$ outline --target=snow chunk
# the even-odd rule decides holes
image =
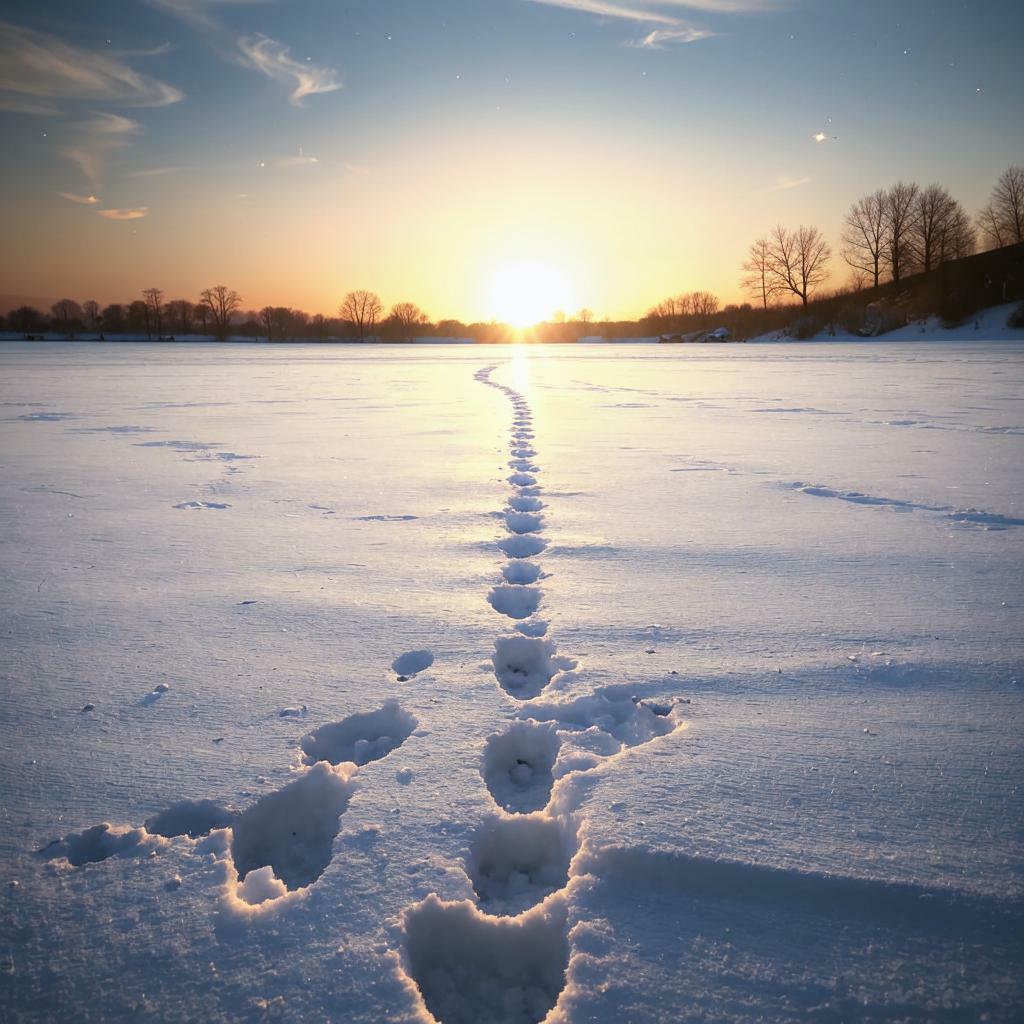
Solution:
[[[116,855],[142,856],[164,844],[160,837],[150,835],[145,828],[119,827],[104,822],[77,833],[68,835],[44,848],[40,853],[50,860],[65,859],[72,867],[81,867],[87,864],[101,862]]]

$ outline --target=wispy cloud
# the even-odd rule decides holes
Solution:
[[[320,67],[310,62],[299,62],[291,58],[289,49],[279,42],[262,35],[242,37],[238,42],[239,49],[250,66],[287,86],[294,86],[289,98],[293,105],[299,106],[307,96],[335,91],[343,86],[334,70]]]
[[[303,147],[299,147],[298,154],[280,158],[276,162],[278,167],[305,167],[318,165],[320,162],[318,157],[306,155],[304,152]]]
[[[0,95],[0,111],[10,113],[23,114],[35,116],[45,116],[49,117],[58,116],[61,112],[57,105],[45,100],[26,100],[11,96]]]
[[[318,66],[309,59],[299,61],[294,59],[286,45],[261,33],[244,35],[236,39],[214,15],[217,7],[250,5],[264,0],[149,0],[151,5],[177,17],[188,24],[225,59],[261,73],[285,85],[290,90],[289,99],[293,105],[300,106],[307,96],[331,92],[343,87],[335,69]]]
[[[766,194],[771,193],[795,189],[810,183],[813,179],[809,176],[805,176],[796,178],[783,175],[777,178],[775,183],[763,190]]]
[[[716,34],[709,30],[701,29],[691,26],[681,26],[683,27],[661,28],[655,29],[642,39],[629,44],[637,48],[646,49],[664,49],[671,45],[686,44],[695,42],[712,37]]]
[[[680,20],[680,12],[688,10],[716,14],[768,13],[782,9],[786,5],[784,0],[628,0],[624,3],[617,0],[527,0],[531,2],[555,6],[606,17],[658,24],[670,24]]]
[[[125,177],[130,178],[149,178],[169,175],[180,172],[181,168],[173,165],[168,167],[160,167],[140,170],[132,172],[126,174]]]
[[[526,0],[532,3],[562,8],[603,18],[629,21],[639,25],[656,26],[645,36],[627,44],[639,49],[665,49],[671,45],[688,44],[712,37],[718,33],[691,23],[683,14],[694,11],[708,14],[731,15],[748,13],[765,13],[781,9],[788,0]]]
[[[66,42],[52,35],[0,21],[0,101],[12,102],[11,95],[32,97],[37,101],[57,101],[84,100],[144,107],[164,106],[181,100],[184,94],[177,88],[150,76],[139,73],[114,56],[89,50]]]
[[[99,210],[96,212],[99,216],[109,220],[122,221],[127,221],[145,218],[149,213],[149,207],[139,207],[137,208],[125,208],[121,209],[115,208]]]
[[[129,118],[109,113],[102,113],[93,116],[77,124],[74,129],[73,141],[62,149],[62,154],[81,170],[86,179],[95,187],[101,183],[105,162],[113,152],[124,147],[140,129],[140,125]]]
[[[82,195],[66,192],[58,192],[57,195],[73,203],[84,205],[97,205],[102,201],[94,195]]]

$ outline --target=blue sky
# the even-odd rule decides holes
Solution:
[[[902,178],[945,184],[973,213],[1006,165],[1024,162],[1024,79],[1019,56],[1024,4],[698,0],[691,4],[645,0],[285,0],[112,0],[74,3],[7,0],[0,29],[0,175],[4,221],[20,245],[4,247],[0,292],[113,300],[153,284],[186,297],[219,280],[237,287],[250,306],[271,302],[329,311],[351,287],[372,287],[389,302],[412,298],[436,316],[486,317],[486,278],[505,261],[550,262],[574,281],[573,298],[604,315],[633,315],[672,292],[704,287],[735,300],[746,244],[776,223],[815,223],[837,243],[843,211],[858,195]]]

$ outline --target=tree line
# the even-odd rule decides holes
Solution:
[[[70,337],[82,334],[127,334],[152,338],[197,334],[222,340],[232,335],[272,340],[346,338],[403,341],[419,336],[469,337],[479,341],[505,341],[516,335],[507,325],[443,320],[434,325],[414,302],[398,302],[387,312],[378,294],[363,289],[347,293],[333,318],[281,306],[244,311],[240,295],[223,284],[203,290],[196,302],[182,298],[167,301],[161,288],[146,288],[138,300],[101,306],[95,301],[59,300],[47,314],[25,305],[0,318],[0,328],[30,336],[47,330]],[[981,245],[986,251],[1024,242],[1024,166],[1012,166],[999,177],[987,203],[972,221],[961,204],[942,186],[900,182],[857,199],[844,216],[839,256],[851,271],[850,284],[833,292],[833,297],[880,287],[975,253]],[[742,284],[753,302],[722,307],[715,294],[698,290],[662,300],[637,322],[600,323],[604,336],[625,336],[638,330],[648,334],[704,329],[719,317],[756,326],[755,308],[778,311],[794,304],[806,310],[829,278],[833,251],[817,226],[777,227],[749,245]],[[593,329],[594,313],[584,308],[574,316],[557,313],[545,327],[544,340],[571,340]]]

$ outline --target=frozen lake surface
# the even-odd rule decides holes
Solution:
[[[694,348],[638,347],[428,348],[2,345],[0,392],[0,786],[2,884],[0,1017],[6,1020],[402,1021],[489,1022],[1019,1021],[1024,1016],[1022,831],[1024,347],[975,341]]]

